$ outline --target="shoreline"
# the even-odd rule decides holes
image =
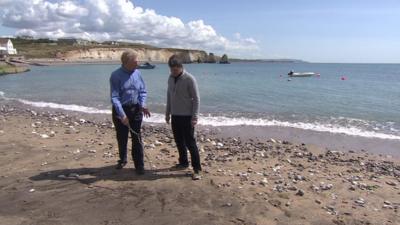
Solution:
[[[400,158],[400,141],[373,137],[366,137],[337,133],[310,130],[298,128],[277,126],[261,126],[245,125],[223,126],[199,125],[197,130],[204,131],[209,131],[214,133],[217,137],[222,138],[236,137],[245,140],[255,139],[259,140],[282,139],[296,143],[303,143],[327,150],[344,151],[366,152],[374,154],[389,155],[392,157]],[[79,117],[88,118],[91,120],[100,121],[111,121],[111,115],[99,113],[84,113],[84,112],[33,106],[24,104],[15,100],[4,100],[17,108],[24,109],[31,108],[38,112],[50,112],[55,113],[60,112]],[[156,126],[164,126],[166,123],[150,122],[145,120],[143,124],[148,124]]]
[[[86,224],[106,224],[111,221],[117,224],[131,224],[133,220],[140,224],[154,224],[161,221],[165,224],[176,224],[183,219],[191,224],[269,224],[278,225],[301,224],[347,225],[356,224],[386,225],[399,223],[400,191],[400,159],[362,152],[343,152],[324,149],[302,143],[293,143],[284,139],[253,140],[232,136],[221,137],[219,131],[209,127],[199,128],[197,134],[204,175],[202,181],[194,182],[187,175],[191,170],[175,171],[169,168],[177,162],[177,154],[169,125],[144,124],[142,133],[145,144],[145,167],[147,171],[143,177],[134,174],[130,157],[128,166],[120,172],[114,169],[118,153],[114,130],[110,120],[99,115],[84,115],[80,113],[55,111],[5,104],[0,107],[0,167],[2,171],[0,183],[0,219],[7,224],[35,223],[40,224]],[[125,209],[128,213],[121,214]]]

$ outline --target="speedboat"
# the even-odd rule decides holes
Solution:
[[[136,68],[141,69],[153,69],[157,66],[151,64],[148,62],[141,64]]]
[[[293,70],[289,72],[288,75],[288,76],[293,77],[307,77],[319,75],[317,73],[313,72],[294,72]]]

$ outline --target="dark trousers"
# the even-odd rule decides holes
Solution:
[[[191,157],[191,163],[194,170],[201,171],[200,158],[199,153],[194,134],[194,128],[191,123],[192,117],[190,116],[172,116],[171,123],[173,133],[174,137],[179,153],[179,164],[186,166],[189,166],[187,154],[187,149],[189,150]]]
[[[116,134],[118,143],[119,155],[120,158],[118,162],[121,163],[127,163],[127,148],[128,136],[129,132],[131,133],[132,143],[132,156],[134,163],[136,169],[144,169],[143,152],[143,145],[141,142],[141,126],[143,117],[143,113],[140,110],[138,105],[135,106],[123,107],[125,113],[129,120],[130,126],[139,136],[139,137],[135,134],[129,131],[129,128],[122,123],[115,110],[113,107],[112,114],[113,122],[116,130]]]

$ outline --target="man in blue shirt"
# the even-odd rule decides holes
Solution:
[[[113,106],[112,113],[113,122],[115,126],[120,158],[116,169],[121,169],[127,164],[127,145],[129,129],[131,128],[134,132],[131,131],[132,143],[132,156],[137,174],[144,174],[143,149],[140,134],[143,115],[150,118],[150,113],[146,106],[146,101],[147,93],[145,84],[141,76],[140,71],[136,69],[138,65],[138,56],[133,50],[126,50],[121,57],[122,66],[112,73],[110,78],[111,100]]]

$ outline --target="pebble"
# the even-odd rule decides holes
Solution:
[[[75,173],[70,173],[68,176],[68,177],[73,178],[78,178],[79,176],[79,174]]]
[[[166,154],[170,154],[170,150],[166,148],[164,148],[160,150],[160,152]]]
[[[89,150],[89,153],[96,153],[96,150],[92,149],[94,150]]]
[[[103,157],[106,158],[112,158],[113,156],[113,154],[109,152],[107,152],[103,154]]]
[[[321,182],[320,185],[321,190],[326,191],[324,190],[329,190],[333,188],[333,185],[331,184],[326,184],[323,182]]]
[[[225,207],[232,207],[232,203],[226,203],[222,206]]]
[[[304,196],[305,192],[303,190],[299,189],[296,194],[298,196]]]
[[[260,182],[261,185],[265,186],[269,183],[268,182],[267,178],[263,178]]]
[[[154,144],[156,146],[162,146],[163,144],[163,143],[157,140],[156,140]]]
[[[41,134],[41,136],[40,134],[41,138],[45,139],[49,138],[49,135],[45,134]]]
[[[358,199],[354,202],[361,206],[364,206],[365,202],[366,201],[362,198],[360,198]]]
[[[391,186],[397,186],[397,183],[396,183],[392,181],[386,181],[386,185],[387,184]]]
[[[30,189],[29,192],[31,193],[35,192],[35,189]]]

